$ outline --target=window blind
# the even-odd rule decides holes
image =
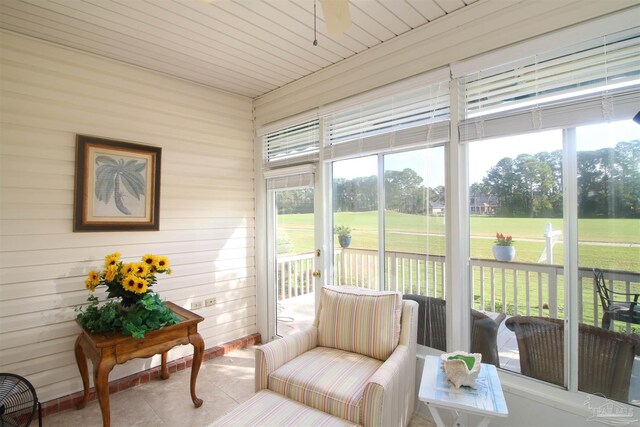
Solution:
[[[315,166],[311,164],[307,164],[266,171],[264,173],[268,190],[287,190],[309,188],[314,188],[315,172]]]
[[[606,120],[630,118],[633,110],[638,108],[637,98],[640,90],[640,26],[632,29],[591,40],[575,45],[532,56],[519,61],[469,74],[460,79],[463,109],[465,118],[460,125],[461,140],[466,140],[502,136],[515,133],[570,126]]]
[[[326,145],[331,148],[325,151],[325,159],[334,159],[370,153],[378,153],[411,145],[445,141],[449,139],[449,121],[450,117],[449,100],[449,82],[441,82],[422,87],[415,87],[405,91],[389,95],[338,111],[333,112],[325,116]]]
[[[274,167],[318,160],[319,147],[319,119],[313,119],[281,129],[266,133],[263,137],[263,142],[264,162],[267,167]]]

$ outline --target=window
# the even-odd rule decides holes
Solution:
[[[427,292],[426,283],[435,286],[436,279],[443,294],[442,266],[429,268],[427,261],[428,223],[432,205],[436,204],[436,211],[443,212],[444,196],[444,151],[442,147],[425,149],[446,142],[449,138],[449,86],[447,82],[425,83],[419,78],[401,84],[404,89],[384,88],[385,95],[376,96],[372,94],[362,102],[347,101],[325,109],[325,161],[331,162],[333,173],[333,209],[334,227],[347,224],[352,230],[351,247],[340,249],[334,263],[334,279],[336,283],[388,289],[399,289],[405,292]],[[427,180],[437,182],[432,189],[426,185]]]
[[[296,332],[312,323],[315,303],[314,291],[315,287],[313,272],[317,269],[318,258],[315,251],[315,216],[314,201],[315,169],[319,154],[319,120],[310,115],[294,117],[258,130],[258,135],[262,137],[263,162],[266,194],[267,281],[266,297],[268,301],[267,310],[268,336],[274,337]]]
[[[335,236],[334,245],[335,250],[334,261],[334,284],[356,286],[371,289],[380,289],[380,284],[378,248],[379,241],[378,236],[379,225],[378,202],[379,197],[377,171],[377,155],[357,158],[333,162],[333,220]]]
[[[515,372],[522,372],[516,336],[505,329],[503,313],[509,316],[527,316],[565,318],[564,287],[561,265],[563,261],[561,234],[563,227],[562,159],[563,144],[562,131],[549,131],[473,142],[469,144],[469,171],[472,308],[500,322],[503,332],[500,336],[492,333],[491,338],[499,356],[497,366]],[[549,247],[545,235],[550,232],[555,236]],[[560,370],[557,382],[564,384],[564,371]],[[488,354],[483,354],[483,360],[496,358]],[[505,237],[498,239],[497,233]]]
[[[640,92],[640,59],[638,53],[640,42],[640,28],[628,30],[524,58],[518,61],[467,74],[460,79],[464,103],[464,118],[461,123],[460,132],[462,140],[471,140],[550,129],[566,128],[577,123],[594,123],[619,117],[633,117],[637,112],[637,99]]]
[[[469,192],[472,307],[498,319],[502,331],[491,345],[501,367],[563,387],[572,387],[568,372],[577,371],[577,389],[626,402],[640,401],[637,375],[634,371],[636,339],[630,334],[638,329],[632,321],[604,323],[605,308],[598,296],[594,268],[604,272],[605,285],[619,293],[640,293],[639,250],[633,246],[640,241],[637,205],[640,152],[639,128],[629,120],[615,123],[616,118],[631,118],[637,111],[631,99],[637,98],[640,87],[639,29],[633,29],[479,72],[460,78],[461,90],[465,94],[464,117],[460,124],[461,140],[469,142]],[[636,218],[634,225],[624,219]]]
[[[318,108],[318,126],[307,125],[322,136],[317,155],[330,177],[323,177],[324,212],[334,230],[331,284],[401,290],[421,301],[426,310],[418,343],[445,351],[447,325],[454,326],[448,337],[459,347],[458,330],[470,319],[469,349],[483,353],[482,360],[571,391],[583,391],[634,404],[640,403],[640,343],[633,344],[640,327],[634,320],[607,319],[594,271],[601,271],[606,287],[620,294],[640,294],[640,126],[629,119],[638,113],[640,94],[640,28],[608,26],[622,31],[501,64],[492,60],[490,68],[450,65],[452,78],[411,80]],[[628,343],[619,351],[602,350],[600,337]],[[448,230],[461,237],[452,243]],[[456,99],[455,108],[450,109],[450,95]],[[450,136],[452,123],[459,131]],[[309,149],[294,149],[294,156]],[[445,176],[451,185],[445,193]],[[469,179],[458,185],[463,174]],[[536,340],[546,342],[536,348]]]
[[[349,103],[345,106],[326,107],[329,111],[325,116],[325,148],[324,160],[337,160],[352,157],[403,150],[412,147],[445,142],[449,140],[449,82],[439,82],[426,85],[414,86],[407,90],[389,95],[371,99],[356,105]]]
[[[307,121],[271,131],[267,129],[262,129],[263,139],[263,146],[264,162],[266,166],[270,168],[293,164],[313,161],[317,161],[319,148],[319,119],[313,119]]]
[[[630,120],[576,127],[576,137],[578,178],[577,183],[578,217],[578,313],[581,330],[579,336],[579,348],[589,347],[588,355],[580,351],[579,364],[588,368],[580,367],[580,371],[594,369],[594,363],[598,362],[598,368],[613,378],[611,383],[597,381],[579,380],[578,389],[592,393],[601,393],[608,397],[625,402],[640,403],[639,358],[632,355],[633,334],[640,335],[640,316],[636,318],[609,316],[603,303],[599,297],[594,269],[598,269],[602,274],[602,285],[619,294],[612,294],[616,300],[630,300],[640,292],[640,126]]]
[[[444,276],[445,242],[444,216],[445,212],[444,160],[444,146],[436,147],[384,155],[384,184],[385,194],[384,233],[386,266],[385,270],[387,289],[401,290],[405,294],[415,294],[441,298],[445,296]]]

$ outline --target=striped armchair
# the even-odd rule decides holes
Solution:
[[[266,344],[256,349],[255,392],[267,389],[308,406],[363,426],[406,426],[414,410],[417,321],[418,305],[413,301],[403,301],[399,292],[382,292],[340,287],[323,287],[321,304],[312,327],[281,339]]]

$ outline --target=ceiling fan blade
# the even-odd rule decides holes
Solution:
[[[320,0],[327,29],[330,34],[340,34],[346,31],[352,24],[349,8],[349,0]]]

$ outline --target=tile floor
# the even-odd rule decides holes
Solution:
[[[192,427],[207,426],[251,397],[254,392],[254,348],[248,348],[234,351],[224,356],[202,363],[197,382],[197,396],[205,401],[199,409],[194,408],[189,394],[190,368],[173,374],[167,381],[156,380],[110,395],[111,417],[111,427],[170,427],[187,426]],[[45,427],[99,427],[103,425],[98,401],[92,401],[82,410],[73,409],[48,416],[42,419]],[[409,427],[434,427],[433,423],[417,414],[410,421]]]

